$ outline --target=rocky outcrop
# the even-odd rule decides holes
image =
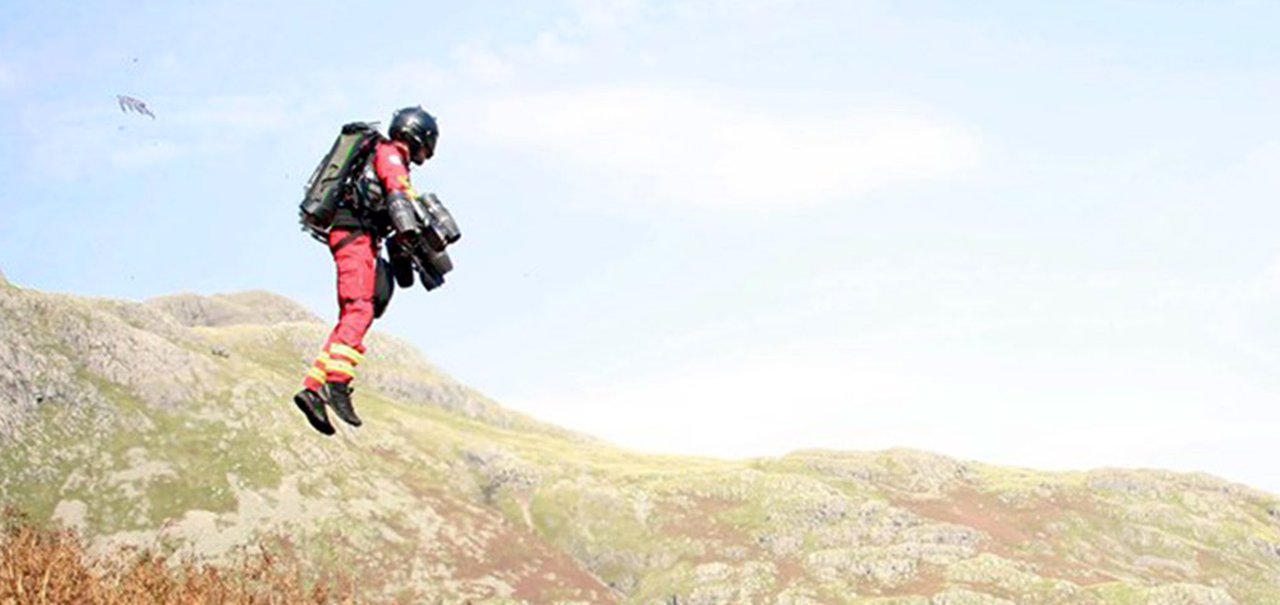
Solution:
[[[98,386],[87,380],[80,371],[81,359],[60,334],[49,326],[68,314],[60,297],[14,288],[0,288],[0,353],[0,410],[0,441],[17,436],[17,430],[34,410],[42,406],[76,410],[99,406],[105,402]]]

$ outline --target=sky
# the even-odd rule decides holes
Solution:
[[[417,189],[437,193],[459,222],[464,238],[450,250],[456,268],[439,291],[400,290],[375,329],[407,339],[446,372],[512,409],[640,451],[741,458],[817,448],[855,451],[912,448],[968,460],[1048,470],[1135,467],[1204,472],[1280,494],[1280,205],[1280,3],[1258,1],[1050,1],[554,0],[543,2],[313,2],[6,2],[0,15],[0,270],[15,284],[41,290],[139,301],[180,292],[211,294],[264,289],[295,299],[328,320],[337,318],[332,261],[296,224],[303,186],[343,122],[388,119],[396,108],[420,104],[440,120],[438,155],[413,173]],[[144,99],[156,118],[120,111],[120,94]]]

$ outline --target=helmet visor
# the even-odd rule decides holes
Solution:
[[[438,136],[437,132],[433,130],[426,133],[423,142],[424,150],[428,159],[434,155],[434,149],[435,149]]]

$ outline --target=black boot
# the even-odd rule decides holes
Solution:
[[[360,426],[363,422],[356,414],[351,401],[351,388],[347,383],[330,382],[326,384],[327,402],[342,420],[353,426]]]
[[[295,395],[293,399],[298,408],[302,411],[313,428],[324,435],[332,435],[336,432],[329,420],[325,410],[323,398],[315,391],[304,388]]]

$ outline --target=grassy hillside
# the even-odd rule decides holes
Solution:
[[[406,343],[376,332],[355,395],[366,426],[326,438],[312,431],[288,399],[330,326],[286,300],[263,292],[211,297],[173,296],[141,304],[56,295],[0,284],[0,361],[13,370],[0,378],[0,500],[38,519],[79,530],[100,554],[128,544],[211,561],[232,559],[243,545],[267,543],[287,549],[317,573],[339,569],[356,579],[356,599],[372,602],[783,604],[880,603],[947,605],[990,603],[1090,603],[1159,604],[1280,603],[1280,499],[1207,476],[1116,469],[1063,474],[997,467],[916,452],[799,452],[781,458],[737,461],[655,456],[626,451],[513,412],[445,376]]]

